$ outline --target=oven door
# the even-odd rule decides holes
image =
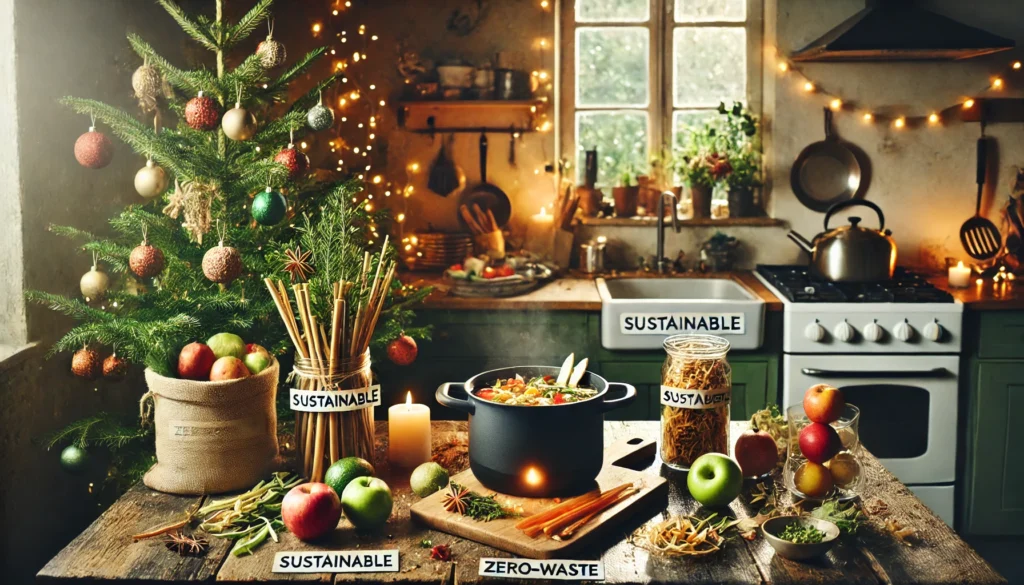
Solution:
[[[786,406],[800,404],[806,389],[816,384],[825,383],[841,389],[847,402],[861,409],[859,429],[862,444],[881,460],[882,464],[905,484],[931,484],[955,481],[957,418],[957,398],[959,358],[955,356],[894,355],[888,356],[785,355],[784,362],[786,384],[783,399]]]

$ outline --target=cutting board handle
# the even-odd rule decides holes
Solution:
[[[604,452],[604,466],[615,466],[633,469],[646,467],[655,456],[657,445],[657,440],[637,436],[623,438],[608,446]]]

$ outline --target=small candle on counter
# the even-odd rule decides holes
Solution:
[[[422,404],[413,404],[410,391],[405,403],[391,406],[388,411],[389,460],[393,466],[405,468],[412,468],[431,459],[431,436],[429,407]]]
[[[965,267],[961,260],[956,266],[950,266],[948,270],[948,280],[949,286],[957,288],[965,288],[969,286],[972,272],[969,267]]]
[[[550,259],[553,250],[554,240],[554,216],[548,212],[545,207],[541,207],[539,213],[531,216],[527,227],[525,248],[542,258]]]

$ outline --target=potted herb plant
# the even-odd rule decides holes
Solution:
[[[728,188],[729,217],[751,217],[759,214],[759,210],[755,202],[755,191],[762,186],[762,156],[759,132],[759,118],[748,110],[741,103],[737,102],[728,110],[724,103],[720,104],[718,110],[721,115],[719,129],[725,148],[726,158],[732,170],[726,175],[725,182]]]
[[[631,167],[627,167],[620,175],[619,186],[613,187],[612,191],[614,202],[614,207],[616,216],[621,217],[632,217],[636,215],[637,211],[639,192],[639,186],[635,181],[635,170]]]
[[[676,171],[690,190],[694,218],[707,218],[711,216],[711,203],[713,191],[716,185],[722,182],[733,170],[726,154],[726,145],[719,130],[718,120],[712,120],[700,127],[690,129],[687,133],[685,141],[678,153]]]

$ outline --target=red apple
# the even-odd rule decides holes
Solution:
[[[301,540],[306,541],[317,539],[336,528],[341,517],[342,511],[340,499],[336,492],[325,483],[305,483],[291,489],[284,497],[281,506],[282,519],[288,530]]]
[[[838,420],[842,414],[845,405],[845,401],[841,391],[834,387],[824,384],[819,384],[807,389],[803,401],[803,407],[807,417],[814,422],[827,424]]]
[[[778,450],[774,438],[765,431],[759,431],[747,430],[737,439],[734,448],[734,457],[738,462],[745,477],[758,477],[772,471],[778,462]]]
[[[210,372],[210,381],[219,381],[239,379],[249,377],[251,373],[242,360],[232,356],[225,356],[218,359],[214,363]]]
[[[178,375],[182,378],[196,380],[205,380],[209,379],[211,369],[216,359],[215,355],[211,348],[205,344],[197,342],[193,342],[183,347],[179,354],[178,367],[177,366]]]
[[[819,464],[823,464],[837,454],[842,448],[842,442],[836,430],[831,426],[827,424],[812,422],[801,430],[799,436],[799,444],[802,454],[809,460]]]

